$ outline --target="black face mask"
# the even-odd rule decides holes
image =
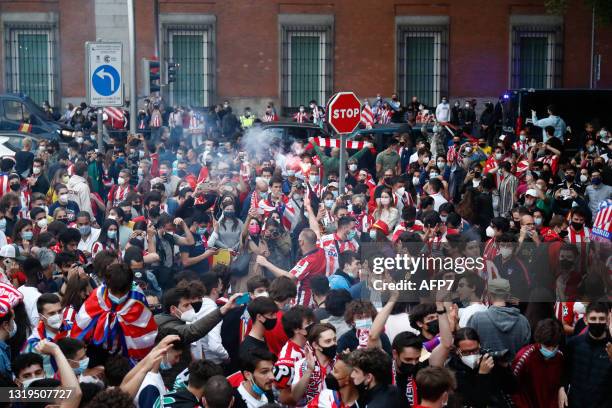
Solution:
[[[353,212],[356,214],[361,214],[362,210],[362,208],[363,207],[359,206],[354,205],[353,208]]]
[[[384,176],[384,180],[383,178],[385,184],[390,185],[391,181],[391,177],[387,177],[389,176],[385,177]]]
[[[588,330],[590,334],[594,337],[598,338],[602,336],[605,333],[606,329],[606,324],[604,323],[589,323],[588,326]]]
[[[10,189],[13,191],[19,191],[20,189],[20,184],[10,184]]]
[[[439,333],[439,324],[438,320],[434,320],[427,323],[427,331],[431,334],[435,336],[436,335]]]
[[[333,346],[326,347],[322,347],[322,351],[321,349],[322,354],[331,359],[335,358],[335,357],[337,353],[337,345],[331,345]]]
[[[278,319],[274,318],[272,319],[266,319],[263,324],[266,331],[267,330],[271,330],[276,326],[277,320]]]
[[[160,207],[158,206],[151,208],[148,213],[149,218],[156,218],[160,216]]]
[[[334,391],[339,391],[340,387],[338,380],[334,377],[332,373],[328,373],[325,378],[325,384],[327,389]]]
[[[572,268],[573,264],[574,263],[570,261],[564,259],[559,261],[559,265],[562,269],[567,270]]]
[[[583,227],[583,224],[581,223],[575,222],[571,222],[571,224],[574,230],[579,231],[581,231]]]
[[[413,376],[416,374],[417,370],[417,364],[403,363],[402,363],[397,367],[397,371],[400,375],[405,376]]]
[[[568,231],[566,230],[562,230],[564,231],[560,231],[558,235],[562,238],[563,238],[567,237],[568,233]]]

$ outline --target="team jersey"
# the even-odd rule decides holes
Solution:
[[[350,406],[342,402],[340,394],[336,391],[325,389],[309,402],[307,406],[309,408],[347,408]]]
[[[326,276],[331,276],[338,268],[338,254],[347,251],[359,252],[359,245],[355,239],[343,241],[334,233],[322,236],[319,242],[319,247],[325,251],[325,257],[327,262],[326,271]]]
[[[326,257],[323,249],[319,248],[305,254],[289,272],[297,279],[297,287],[296,304],[308,307],[312,305],[313,299],[310,283],[310,279],[314,276],[320,274],[324,274],[326,269]]]
[[[288,340],[286,344],[282,348],[274,367],[275,382],[278,389],[281,389],[289,387],[293,379],[295,362],[305,357],[304,349],[291,340]]]
[[[310,401],[311,401],[324,390],[327,389],[324,380],[327,373],[331,373],[335,363],[335,359],[331,361],[327,366],[323,367],[315,357],[315,363],[313,372],[312,372],[304,394],[301,400],[297,402],[296,407],[306,407]],[[292,382],[292,387],[297,384],[302,377],[307,368],[307,362],[305,357],[295,363],[295,370]]]

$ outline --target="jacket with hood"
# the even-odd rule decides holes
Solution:
[[[513,359],[516,354],[524,345],[528,344],[531,335],[531,331],[528,320],[522,315],[518,309],[510,307],[491,306],[485,311],[475,313],[468,322],[467,326],[476,330],[480,338],[481,348],[493,351],[499,351],[504,349],[508,349],[508,358]]]
[[[159,332],[165,329],[174,329],[181,337],[186,345],[198,340],[206,336],[222,319],[222,315],[220,309],[217,309],[208,314],[203,317],[188,324],[174,316],[167,313],[163,313],[155,316],[155,322],[157,323]]]

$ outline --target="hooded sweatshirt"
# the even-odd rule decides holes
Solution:
[[[476,330],[480,338],[480,342],[481,348],[493,351],[500,351],[508,348],[508,358],[513,359],[516,354],[524,345],[528,344],[531,334],[530,326],[527,319],[522,315],[518,309],[511,307],[492,306],[485,311],[475,313],[468,322],[467,326]]]

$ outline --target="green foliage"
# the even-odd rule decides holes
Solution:
[[[612,25],[612,1],[608,0],[583,0],[585,5],[589,9],[595,9],[595,16],[598,24],[609,26]],[[570,4],[570,0],[545,0],[545,6],[547,11],[552,14],[564,15],[569,12],[571,13]]]

